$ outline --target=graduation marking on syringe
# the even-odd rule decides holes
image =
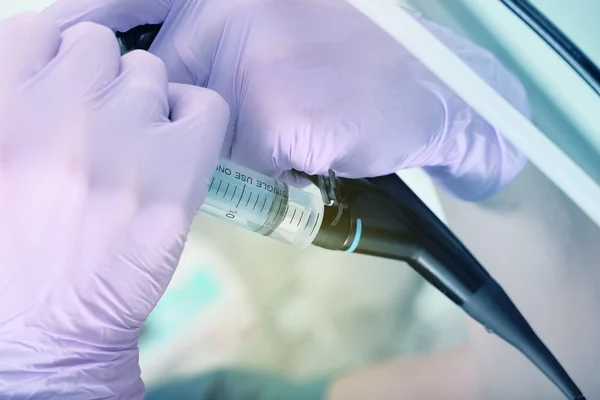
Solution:
[[[257,197],[254,205],[253,210],[256,209],[258,202],[258,201],[260,197],[260,195],[257,195]]]
[[[246,185],[245,183],[242,190],[242,192],[239,199],[237,204],[236,207],[237,208],[239,207],[240,203],[241,202],[245,191]]]
[[[229,184],[228,182],[226,190],[223,196],[223,198],[225,198],[227,194],[228,190],[230,186],[230,182]]]
[[[312,214],[309,214],[309,216],[306,224],[304,229],[307,229],[309,224],[311,220]]]
[[[311,232],[311,236],[313,234],[315,229],[316,229],[319,218],[320,217],[320,213],[318,214],[317,215],[317,219],[316,217],[315,223]]]
[[[277,213],[276,215],[280,215],[281,208],[283,205],[283,199],[280,199],[280,203],[278,208]],[[287,213],[287,207],[286,209],[286,215]],[[284,217],[285,219],[285,216]]]
[[[286,217],[289,211],[289,207],[286,207],[285,213],[282,219],[282,221],[285,220]],[[281,202],[280,204],[280,209],[281,207]]]

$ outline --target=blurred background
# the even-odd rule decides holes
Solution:
[[[255,367],[293,377],[308,378],[370,364],[398,356],[424,353],[453,346],[465,340],[464,320],[460,311],[441,295],[428,286],[404,264],[357,255],[338,254],[315,248],[301,251],[259,236],[201,214],[197,219],[174,280],[144,328],[141,345],[141,362],[144,379],[150,384],[231,364]],[[599,182],[598,154],[600,150],[599,116],[590,111],[599,104],[582,100],[587,94],[571,71],[533,32],[529,32],[509,12],[497,13],[498,2],[489,0],[406,0],[398,3],[421,13],[427,18],[454,29],[490,50],[521,78],[527,89],[533,105],[536,125],[570,157]],[[600,26],[592,23],[592,16],[600,15],[600,3],[593,0],[534,0],[535,4],[555,20],[592,57],[600,63],[600,50],[592,38],[600,38]],[[434,187],[426,176],[417,170],[401,172],[401,176],[443,220],[444,214]],[[1,0],[0,19],[20,11],[41,9],[52,0]],[[556,173],[560,173],[560,164],[557,160]]]

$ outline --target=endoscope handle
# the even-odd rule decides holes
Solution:
[[[448,240],[449,231],[443,236],[436,231],[444,224],[431,225],[439,220],[431,212],[405,184],[399,193],[408,195],[400,200],[365,179],[356,180],[339,178],[333,184],[325,185],[321,179],[312,181],[318,183],[322,191],[329,193],[337,193],[339,205],[325,207],[324,219],[319,232],[313,243],[317,246],[333,250],[350,252],[404,261],[413,267],[413,269],[455,303],[460,306],[490,278],[489,274],[481,267],[467,251],[461,252],[455,248],[458,239]],[[337,186],[334,191],[330,186]]]
[[[142,25],[134,28],[126,32],[117,32],[116,35],[121,45],[123,53],[133,50],[148,50],[158,34],[163,24],[149,24],[147,25]]]

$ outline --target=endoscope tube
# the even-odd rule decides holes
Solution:
[[[223,159],[221,159],[211,179],[205,201],[200,211],[235,224],[243,228],[291,245],[300,248],[306,248],[312,243],[318,232],[323,218],[324,204],[319,197]]]
[[[344,251],[404,261],[475,320],[519,350],[571,400],[586,400],[582,393],[558,361],[536,334],[505,292],[468,250],[410,189],[397,175],[364,180],[337,179],[335,184],[324,185],[320,177],[317,183],[328,192],[331,186],[337,186],[336,195],[345,200],[343,208],[326,207],[323,224],[313,244],[327,249]]]

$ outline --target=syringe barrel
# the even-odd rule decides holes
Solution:
[[[233,223],[243,228],[294,246],[300,248],[308,247],[312,243],[318,232],[322,222],[324,205],[319,197],[266,176],[226,160],[221,159],[211,179],[205,201],[201,208],[202,212]]]

